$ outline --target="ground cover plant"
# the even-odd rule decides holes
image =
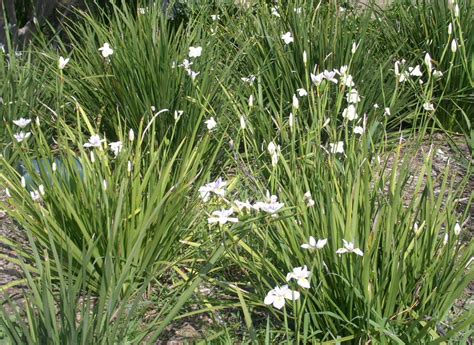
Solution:
[[[163,11],[162,3],[112,3],[100,13],[77,12],[77,21],[65,23],[63,36],[38,35],[26,49],[15,54],[12,46],[1,55],[0,185],[6,194],[0,210],[16,222],[25,241],[15,241],[0,234],[1,244],[14,249],[15,257],[1,257],[17,265],[23,276],[2,289],[0,339],[19,344],[148,343],[175,338],[183,321],[194,331],[188,340],[206,343],[363,343],[400,344],[466,342],[472,334],[473,311],[454,308],[474,278],[472,267],[473,246],[470,236],[472,193],[472,5],[466,1],[408,3],[397,1],[383,10],[374,3],[352,6],[344,1],[310,1],[223,3],[180,2]],[[454,156],[434,175],[433,160],[442,153],[432,144],[433,133],[442,133],[448,142],[459,143],[458,131],[471,153],[459,160],[463,175],[452,175]],[[14,300],[11,290],[16,289],[23,298]]]

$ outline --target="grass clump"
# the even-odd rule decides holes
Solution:
[[[461,233],[467,233],[472,200],[470,159],[464,160],[463,176],[453,178],[448,164],[436,177],[432,173],[437,151],[430,147],[433,133],[461,129],[467,139],[470,134],[471,45],[468,39],[470,6],[460,3],[466,14],[440,4],[419,3],[417,8],[398,1],[384,12],[374,5],[354,10],[337,2],[317,2],[308,0],[277,6],[262,3],[209,5],[198,3],[188,4],[179,20],[163,14],[158,3],[137,11],[123,4],[98,14],[81,13],[82,21],[68,24],[66,41],[39,38],[20,59],[4,55],[1,76],[6,82],[25,91],[19,94],[3,88],[0,185],[9,193],[1,208],[22,227],[28,246],[0,236],[3,243],[14,248],[23,277],[2,290],[25,284],[24,301],[2,303],[3,336],[15,343],[150,343],[168,338],[176,324],[205,313],[213,321],[210,330],[201,333],[207,342],[300,343],[421,343],[451,341],[466,331],[473,316],[466,312],[453,320],[453,305],[472,279],[472,243],[461,240]],[[454,109],[463,116],[450,121],[445,116]],[[413,36],[414,25],[420,21],[425,29]],[[431,22],[427,13],[443,13],[443,17]],[[445,21],[452,21],[452,33],[444,33]]]

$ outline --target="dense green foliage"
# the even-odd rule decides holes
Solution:
[[[460,240],[474,194],[464,198],[472,176],[469,156],[464,162],[467,174],[454,180],[448,168],[437,176],[430,174],[435,151],[423,152],[434,131],[461,132],[469,143],[473,110],[473,78],[472,5],[465,0],[449,7],[442,2],[420,2],[415,6],[400,1],[383,11],[377,7],[349,8],[340,2],[290,1],[278,7],[261,2],[249,5],[182,3],[179,19],[164,15],[160,4],[134,8],[121,4],[99,13],[80,13],[80,21],[68,23],[65,40],[43,34],[22,54],[0,55],[0,118],[0,186],[9,192],[0,206],[23,229],[29,248],[1,236],[0,241],[15,248],[18,258],[10,258],[21,267],[25,277],[0,290],[26,284],[24,305],[7,299],[1,305],[0,334],[16,344],[149,343],[166,338],[167,326],[200,314],[212,315],[214,326],[201,334],[206,341],[224,343],[355,343],[408,344],[463,340],[473,319],[472,311],[453,318],[453,305],[474,277],[472,266],[473,244]],[[235,320],[219,321],[226,310],[237,315]],[[411,154],[423,156],[415,165]],[[448,322],[447,331],[440,331],[439,325]]]

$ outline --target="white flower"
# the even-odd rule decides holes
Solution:
[[[302,97],[306,96],[308,95],[307,91],[303,88],[300,88],[296,90],[299,96]]]
[[[299,101],[296,95],[294,94],[293,93],[292,104],[293,109],[298,109],[299,107]]]
[[[418,235],[420,231],[419,228],[419,226],[417,222],[415,222],[413,226],[413,230],[416,236],[417,235]]]
[[[175,110],[174,113],[174,120],[177,122],[183,114],[185,112],[181,110]]]
[[[300,287],[308,289],[310,288],[310,282],[308,278],[311,276],[311,271],[308,271],[306,264],[302,267],[295,267],[292,272],[288,273],[286,277],[287,282],[291,280],[291,279],[295,279]]]
[[[135,134],[132,128],[129,131],[128,135],[130,143],[131,142],[133,142],[135,138]]]
[[[52,169],[51,167],[52,171],[52,172],[56,172],[57,170],[57,166],[56,162],[53,162],[52,165]]]
[[[302,8],[300,7],[296,8],[294,8],[294,12],[297,14],[301,14],[302,12]]]
[[[301,245],[301,248],[306,249],[322,249],[327,243],[327,239],[321,239],[317,240],[312,236],[309,237],[309,242]]]
[[[346,118],[350,121],[352,121],[358,118],[358,116],[356,112],[356,108],[353,104],[349,104],[349,106],[348,107],[344,109],[342,114],[343,118]]]
[[[246,209],[246,210],[250,211],[254,208],[253,207],[249,201],[243,201],[235,200],[234,202],[239,212],[240,212]]]
[[[289,289],[288,284],[281,287],[276,286],[273,290],[269,291],[267,295],[264,300],[265,305],[273,305],[275,308],[280,309],[285,305],[285,299],[291,300],[295,301],[299,299],[300,295],[299,291],[294,291]]]
[[[441,78],[443,75],[444,74],[440,71],[435,69],[434,71],[433,69],[433,76],[436,78]]]
[[[272,164],[272,166],[276,166],[278,162],[280,151],[281,153],[280,145],[276,145],[273,141],[269,143],[267,149],[271,156]]]
[[[5,195],[9,198],[11,198],[11,196],[10,192],[8,188],[5,188]]]
[[[201,72],[197,72],[190,70],[192,69],[186,69],[186,71],[188,75],[189,76],[190,76],[192,80],[195,80],[196,78],[200,73]]]
[[[312,82],[317,86],[319,86],[322,82],[324,78],[324,75],[321,73],[316,75],[311,73],[310,75],[311,79]]]
[[[61,70],[63,70],[68,63],[70,59],[68,58],[63,58],[61,55],[58,62],[58,68]]]
[[[271,14],[277,17],[280,17],[280,14],[278,12],[278,7],[275,6],[271,8]]]
[[[186,70],[190,70],[191,66],[192,64],[193,66],[193,62],[189,61],[191,60],[185,59],[184,59],[182,64],[181,64],[177,67],[182,67]]]
[[[26,180],[24,176],[22,176],[21,179],[21,186],[24,188],[26,188]]]
[[[128,173],[131,173],[132,171],[133,165],[132,167],[132,163],[133,162],[129,161],[127,163],[127,169]]]
[[[13,135],[17,142],[22,142],[27,139],[31,136],[31,134],[30,132],[26,132],[20,131],[21,132]]]
[[[391,115],[391,111],[389,107],[385,107],[387,108],[384,108],[384,115],[389,116]]]
[[[428,73],[431,73],[432,67],[432,61],[431,57],[429,53],[426,53],[424,58],[424,62],[427,68]]]
[[[409,67],[408,69],[410,76],[414,76],[421,77],[422,75],[422,73],[419,65],[417,65],[413,68],[414,67]]]
[[[457,50],[458,45],[456,39],[453,39],[451,43],[451,50],[454,54]]]
[[[113,142],[109,144],[110,148],[114,154],[114,155],[116,158],[121,151],[122,151],[123,145],[121,141],[116,141],[118,142]]]
[[[405,82],[409,77],[409,73],[406,71],[404,71],[404,72],[400,74],[398,79],[400,83],[401,82]]]
[[[307,207],[313,207],[315,205],[315,201],[312,199],[308,199],[307,202]]]
[[[242,81],[250,84],[251,85],[253,84],[256,78],[256,76],[255,75],[251,75],[248,77],[242,77],[241,79]]]
[[[114,53],[114,50],[110,47],[109,43],[104,43],[102,47],[98,50],[101,51],[103,57],[106,58],[110,56]]]
[[[304,199],[310,199],[312,196],[310,191],[306,191],[308,192],[305,192],[304,197]]]
[[[343,248],[339,248],[336,252],[337,254],[352,253],[356,254],[357,255],[362,256],[364,255],[362,251],[358,248],[355,248],[354,243],[343,240]]]
[[[451,35],[452,33],[452,23],[449,23],[448,26],[448,35]]]
[[[427,111],[434,111],[435,109],[433,104],[428,102],[424,102],[426,103],[423,103],[422,107],[423,105],[423,108]]]
[[[202,53],[202,47],[191,47],[193,46],[189,47],[189,51],[188,56],[191,58],[200,57]]]
[[[91,163],[95,163],[95,156],[93,151],[90,151],[90,159]]]
[[[233,209],[223,210],[225,209],[218,211],[216,211],[212,212],[212,217],[208,217],[208,222],[209,224],[218,223],[221,225],[227,224],[225,223],[229,222],[236,223],[238,222],[238,218],[233,217],[229,217],[233,214]]]
[[[211,15],[211,19],[214,21],[216,21],[220,19],[220,15],[219,15],[213,14],[215,15]]]
[[[341,69],[337,69],[333,70],[338,74],[341,75],[346,75],[348,70],[348,66],[346,65],[344,65],[339,68]]]
[[[341,83],[342,83],[347,87],[354,87],[355,83],[354,84],[352,75],[342,75],[341,78]]]
[[[41,195],[38,190],[32,190],[34,191],[30,191],[30,195],[33,201],[36,202],[40,201],[41,199]]]
[[[353,130],[354,133],[360,135],[362,135],[365,131],[363,127],[359,126],[355,126]]]
[[[13,123],[17,126],[23,129],[24,128],[31,123],[31,120],[29,119],[21,118],[17,120],[13,120]]]
[[[291,32],[288,32],[284,34],[281,37],[281,38],[284,42],[284,43],[288,45],[289,44],[295,41],[294,40],[294,39]]]
[[[323,77],[327,80],[332,82],[336,84],[338,83],[338,81],[335,77],[337,72],[333,71],[324,70],[323,73]]]
[[[211,131],[217,126],[217,123],[213,117],[212,117],[208,120],[204,121],[206,124],[208,130]]]
[[[346,95],[346,99],[348,103],[352,103],[355,104],[361,101],[360,97],[357,90],[355,89],[351,89]]]
[[[253,206],[253,207],[256,211],[260,211],[261,210],[268,213],[273,215],[274,214],[278,212],[283,206],[284,208],[284,203],[282,203],[278,202],[278,198],[276,196],[272,195],[270,198],[270,202],[256,202]]]
[[[108,187],[108,184],[106,180],[104,179],[102,182],[103,190],[106,191]]]
[[[336,143],[330,143],[330,152],[333,154],[340,153],[344,153],[344,143],[341,141],[340,141]]]
[[[269,153],[272,154],[276,152],[279,148],[280,147],[277,147],[273,141],[269,143],[267,148]]]
[[[443,239],[443,244],[445,245],[447,244],[449,240],[449,236],[448,233],[445,233],[444,240]]]
[[[202,198],[204,202],[208,201],[212,193],[222,197],[225,195],[225,187],[227,186],[228,182],[223,180],[220,176],[215,182],[212,182],[205,185],[199,188],[200,197]]]
[[[306,67],[307,64],[307,52],[305,51],[303,51],[303,55],[302,56],[303,62]]]
[[[101,147],[101,143],[105,140],[104,139],[100,139],[99,135],[92,135],[89,139],[88,143],[86,143],[82,146],[87,148],[92,147],[99,148]]]
[[[459,223],[457,222],[454,227],[454,232],[456,236],[459,236],[461,231],[461,227]]]
[[[44,196],[45,194],[45,190],[44,185],[40,184],[38,187],[38,192],[39,190],[40,195]]]

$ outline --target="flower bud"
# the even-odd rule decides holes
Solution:
[[[254,103],[254,97],[255,96],[251,95],[248,100],[248,105],[249,107],[253,107]]]
[[[454,54],[457,50],[458,46],[456,39],[453,39],[451,43],[451,50]]]
[[[244,116],[240,116],[240,125],[241,129],[246,129],[246,122]]]

